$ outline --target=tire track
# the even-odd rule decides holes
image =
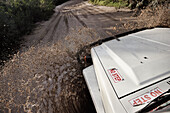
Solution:
[[[48,42],[49,42],[54,39],[54,36],[57,30],[58,26],[59,23],[62,17],[62,16],[61,14],[57,22],[54,27],[49,39],[48,38]]]
[[[86,12],[88,18],[88,14],[93,15],[93,16],[96,15],[91,12],[90,11],[87,7],[86,9],[84,8],[81,9],[85,12]]]
[[[64,15],[64,20],[66,27],[66,32],[68,33],[69,32],[69,28],[68,17],[68,12],[67,15]]]
[[[94,24],[93,27],[98,28],[97,30],[98,34],[102,37],[107,37],[108,36],[106,32],[107,31],[103,29],[103,26],[101,26],[98,24]],[[88,17],[88,13],[89,14],[93,16],[99,16],[97,15],[92,12],[91,11],[90,9],[86,8],[87,9],[83,8],[82,7],[82,11],[84,11]],[[95,20],[94,19],[92,20],[96,21],[100,22],[100,19],[99,18],[95,18]],[[87,19],[88,21],[88,18]]]
[[[51,26],[56,19],[60,14],[60,10],[57,14],[58,15],[55,15],[49,23],[47,27],[45,29],[43,33],[39,36],[39,40],[37,41],[33,44],[34,46],[40,43],[48,33],[50,30]]]
[[[76,15],[71,11],[70,13],[78,20],[80,24],[84,26],[86,29],[87,27],[87,25]]]
[[[78,10],[81,15],[82,17],[83,15],[83,18],[87,19],[88,18],[88,14],[84,11],[85,9],[86,8],[81,8],[81,11],[80,9]]]
[[[99,13],[99,14],[104,16],[113,21],[120,21],[114,18],[110,15],[109,14],[105,14],[105,12],[102,12],[104,11],[98,8],[93,8],[90,6],[88,7],[87,8],[87,9],[92,10]],[[101,11],[98,11],[99,10]]]
[[[84,14],[82,14],[83,17],[87,19],[88,17],[88,15]]]

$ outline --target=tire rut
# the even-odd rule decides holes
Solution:
[[[98,24],[94,24],[96,25],[92,25],[94,26],[92,27],[99,28],[98,31],[98,35],[99,33],[101,37],[107,37],[109,35],[105,32],[107,31],[103,29],[103,26],[99,26]],[[88,14],[95,16],[96,15],[92,13],[94,12],[90,12],[92,11],[87,8],[85,10],[83,7],[82,11],[87,12],[85,13],[88,17]],[[101,21],[97,18],[96,17],[94,21],[99,21],[97,22]],[[89,19],[87,18],[86,18],[87,20]],[[102,29],[102,30],[101,31],[101,29]]]
[[[101,10],[102,9],[96,8],[94,10],[94,8],[90,6],[88,7],[87,8],[87,9],[92,10],[99,13],[100,15],[104,16],[113,21],[120,21],[114,18],[110,15],[108,14],[104,14],[106,13]],[[98,11],[99,10],[101,11]]]
[[[57,14],[57,15],[54,16],[44,31],[39,37],[39,40],[33,44],[34,46],[40,43],[48,33],[50,30],[51,26],[56,19],[60,14],[60,10]]]
[[[64,20],[66,27],[66,31],[68,34],[69,30],[69,26],[68,19],[68,15],[64,15]]]
[[[62,16],[61,14],[57,22],[54,27],[49,39],[48,38],[48,42],[52,41],[54,38],[54,36],[57,30],[58,26],[59,23],[62,17]]]
[[[72,12],[74,11],[71,11],[71,13],[80,23],[80,24],[86,28],[88,28],[86,24],[76,15]]]
[[[88,14],[92,15],[96,15],[91,12],[90,11],[87,7],[87,9],[83,8],[82,10],[86,12],[87,18],[88,16]]]

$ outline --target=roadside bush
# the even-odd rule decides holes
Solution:
[[[167,4],[169,1],[170,0],[128,0],[128,2],[129,8],[133,9],[138,8],[139,9],[143,9],[147,7],[147,6],[152,7],[158,7],[158,6]]]
[[[96,5],[106,6],[115,7],[123,7],[127,6],[127,2],[128,4],[127,0],[90,0],[90,2]]]
[[[48,19],[52,14],[55,7],[55,5],[60,4],[65,1],[68,1],[66,0],[65,0],[61,2],[61,0],[4,0],[0,1],[0,64],[2,64],[2,62],[10,57],[10,54],[13,54],[19,47],[21,39],[20,37],[25,34],[29,34],[32,29],[34,25],[34,23],[40,21]]]
[[[18,32],[14,17],[14,15],[10,12],[12,11],[12,7],[9,5],[5,4],[1,2],[0,3],[0,56],[1,60],[7,59],[5,58],[9,57],[8,54],[9,54],[9,50],[13,48],[12,47],[13,45],[17,45],[17,42],[19,41],[15,40],[14,36],[15,37],[17,37],[19,33]],[[0,61],[0,63],[1,62],[3,61]]]

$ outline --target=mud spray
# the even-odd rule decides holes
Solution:
[[[98,38],[94,30],[85,28],[80,28],[82,29],[75,30],[62,41],[54,44],[38,45],[39,46],[29,48],[27,51],[17,54],[5,65],[0,74],[0,83],[1,87],[0,94],[0,113],[12,113],[38,113],[96,113],[93,105],[85,82],[82,74],[81,65],[77,61],[77,59],[75,55],[78,50],[82,47],[94,41]]]
[[[71,34],[67,35],[64,40],[56,42],[58,43],[41,44],[31,47],[23,52],[17,54],[5,65],[1,71],[0,76],[0,113],[95,113],[94,107],[93,105],[87,88],[82,74],[82,65],[79,64],[77,60],[76,55],[80,48],[93,42],[100,39],[95,30],[87,28],[78,28],[73,30],[72,30]],[[138,22],[134,23],[129,23],[123,24],[122,28],[119,30],[124,32],[128,29],[134,29],[146,27],[165,26],[169,26],[169,13],[165,13],[170,9],[161,9],[156,11],[147,9],[142,11],[138,18]],[[86,52],[89,52],[88,49]],[[159,18],[157,17],[159,14]],[[83,53],[81,54],[87,54]]]

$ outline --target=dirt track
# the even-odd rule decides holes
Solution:
[[[122,30],[124,33],[124,29],[123,24],[131,21],[135,21],[135,17],[132,17],[133,12],[128,9],[116,9],[112,7],[96,6],[94,6],[86,2],[76,1],[72,1],[59,6],[57,6],[55,10],[55,14],[53,15],[49,21],[44,22],[40,23],[40,24],[34,32],[30,35],[25,37],[27,43],[23,45],[29,46],[36,45],[40,43],[45,43],[43,44],[52,43],[50,42],[55,43],[59,40],[63,40],[67,35],[72,33],[74,29],[75,30],[77,31],[81,28],[87,28],[94,29],[99,37],[101,38],[105,38],[119,32],[119,34]]]
[[[80,1],[70,1],[62,5],[56,7],[54,14],[49,21],[42,22],[38,24],[37,28],[29,35],[24,37],[24,41],[22,45],[21,52],[15,55],[9,62],[5,64],[4,68],[0,74],[0,113],[22,113],[26,112],[31,113],[31,112],[36,113],[36,112],[43,113],[86,113],[90,112],[91,113],[95,112],[94,108],[89,96],[87,88],[80,69],[80,66],[77,61],[75,55],[79,48],[90,43],[102,38],[105,38],[120,33],[128,31],[125,26],[128,23],[137,21],[132,16],[133,12],[128,9],[117,9],[109,7],[98,6],[94,6],[86,2]]]

